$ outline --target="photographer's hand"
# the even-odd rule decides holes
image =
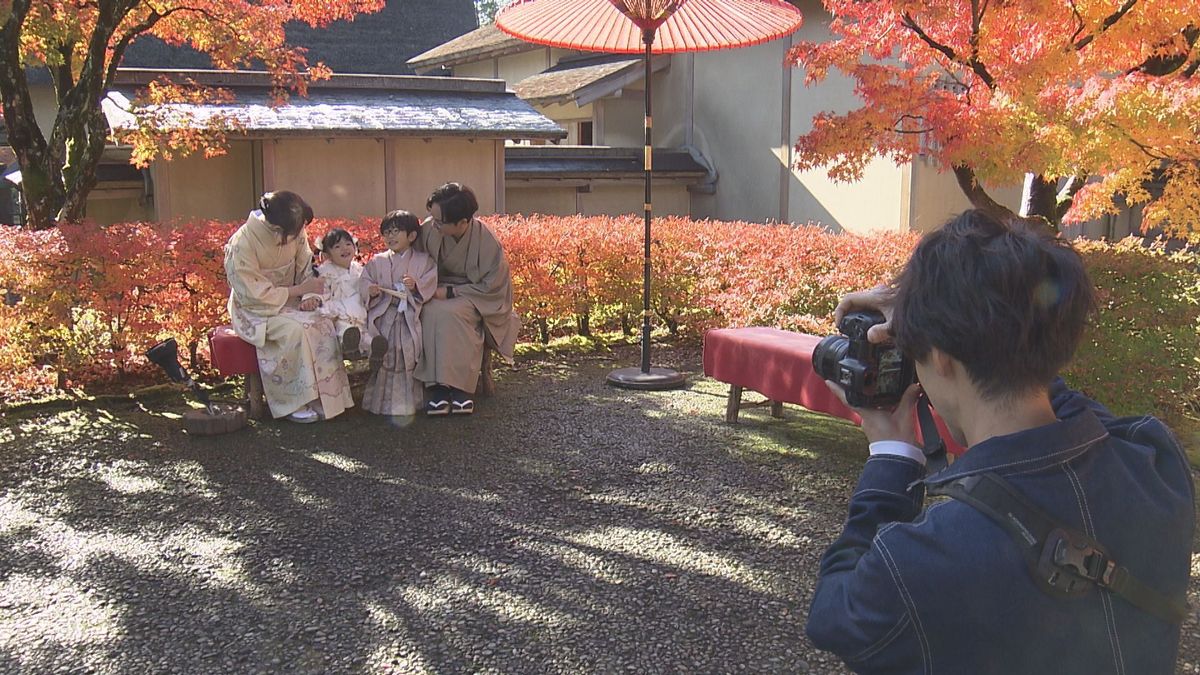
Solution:
[[[885,318],[885,322],[871,327],[867,335],[869,341],[873,343],[885,343],[889,341],[895,293],[892,288],[880,285],[868,290],[855,292],[848,294],[841,299],[835,310],[835,324],[839,326],[846,313],[857,310],[875,310],[881,312]]]
[[[879,441],[900,441],[918,447],[914,420],[916,415],[914,409],[921,391],[920,383],[912,383],[904,393],[900,401],[893,410],[887,410],[860,408],[852,408],[862,418],[862,429],[870,444]],[[827,379],[826,384],[842,402],[848,405],[842,386]]]

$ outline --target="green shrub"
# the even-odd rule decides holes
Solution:
[[[1066,375],[1071,384],[1104,403],[1117,414],[1141,414],[1152,412],[1169,421],[1200,411],[1200,256],[1195,251],[1168,253],[1161,244],[1148,247],[1133,238],[1112,244],[1089,241],[1076,242],[1097,288],[1099,311]]]

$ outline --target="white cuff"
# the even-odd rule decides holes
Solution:
[[[891,455],[903,457],[911,459],[922,465],[926,465],[926,459],[922,450],[915,446],[903,441],[893,440],[870,442],[869,449],[870,456],[883,455]]]

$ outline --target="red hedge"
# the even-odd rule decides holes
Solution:
[[[147,368],[142,353],[159,338],[172,335],[195,354],[192,370],[205,366],[204,334],[212,326],[226,323],[223,245],[240,223],[197,221],[168,224],[64,225],[55,230],[35,232],[6,228],[0,235],[0,288],[8,291],[0,311],[0,399],[25,396],[57,386],[119,380]],[[772,225],[668,217],[654,221],[652,244],[652,309],[658,326],[694,337],[713,326],[765,325],[816,333],[831,332],[830,314],[841,294],[889,279],[915,245],[918,235],[907,233],[863,237],[834,233],[812,226]],[[1072,370],[1085,386],[1109,402],[1120,391],[1123,401],[1164,412],[1191,409],[1200,398],[1196,387],[1200,285],[1196,259],[1135,245],[1081,244],[1105,302],[1098,324]],[[642,309],[642,220],[636,217],[500,216],[484,218],[505,246],[513,273],[517,310],[523,315],[526,340],[546,340],[552,335],[638,328]],[[333,227],[343,227],[358,237],[364,258],[383,248],[376,220],[328,220],[317,220],[308,230],[313,239]],[[1134,381],[1135,372],[1155,375]],[[1120,363],[1105,356],[1119,353]]]

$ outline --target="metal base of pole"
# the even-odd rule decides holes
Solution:
[[[686,380],[684,375],[674,370],[654,367],[645,372],[637,367],[617,369],[611,372],[606,379],[607,384],[621,388],[643,390],[663,390],[679,388],[685,384]]]

